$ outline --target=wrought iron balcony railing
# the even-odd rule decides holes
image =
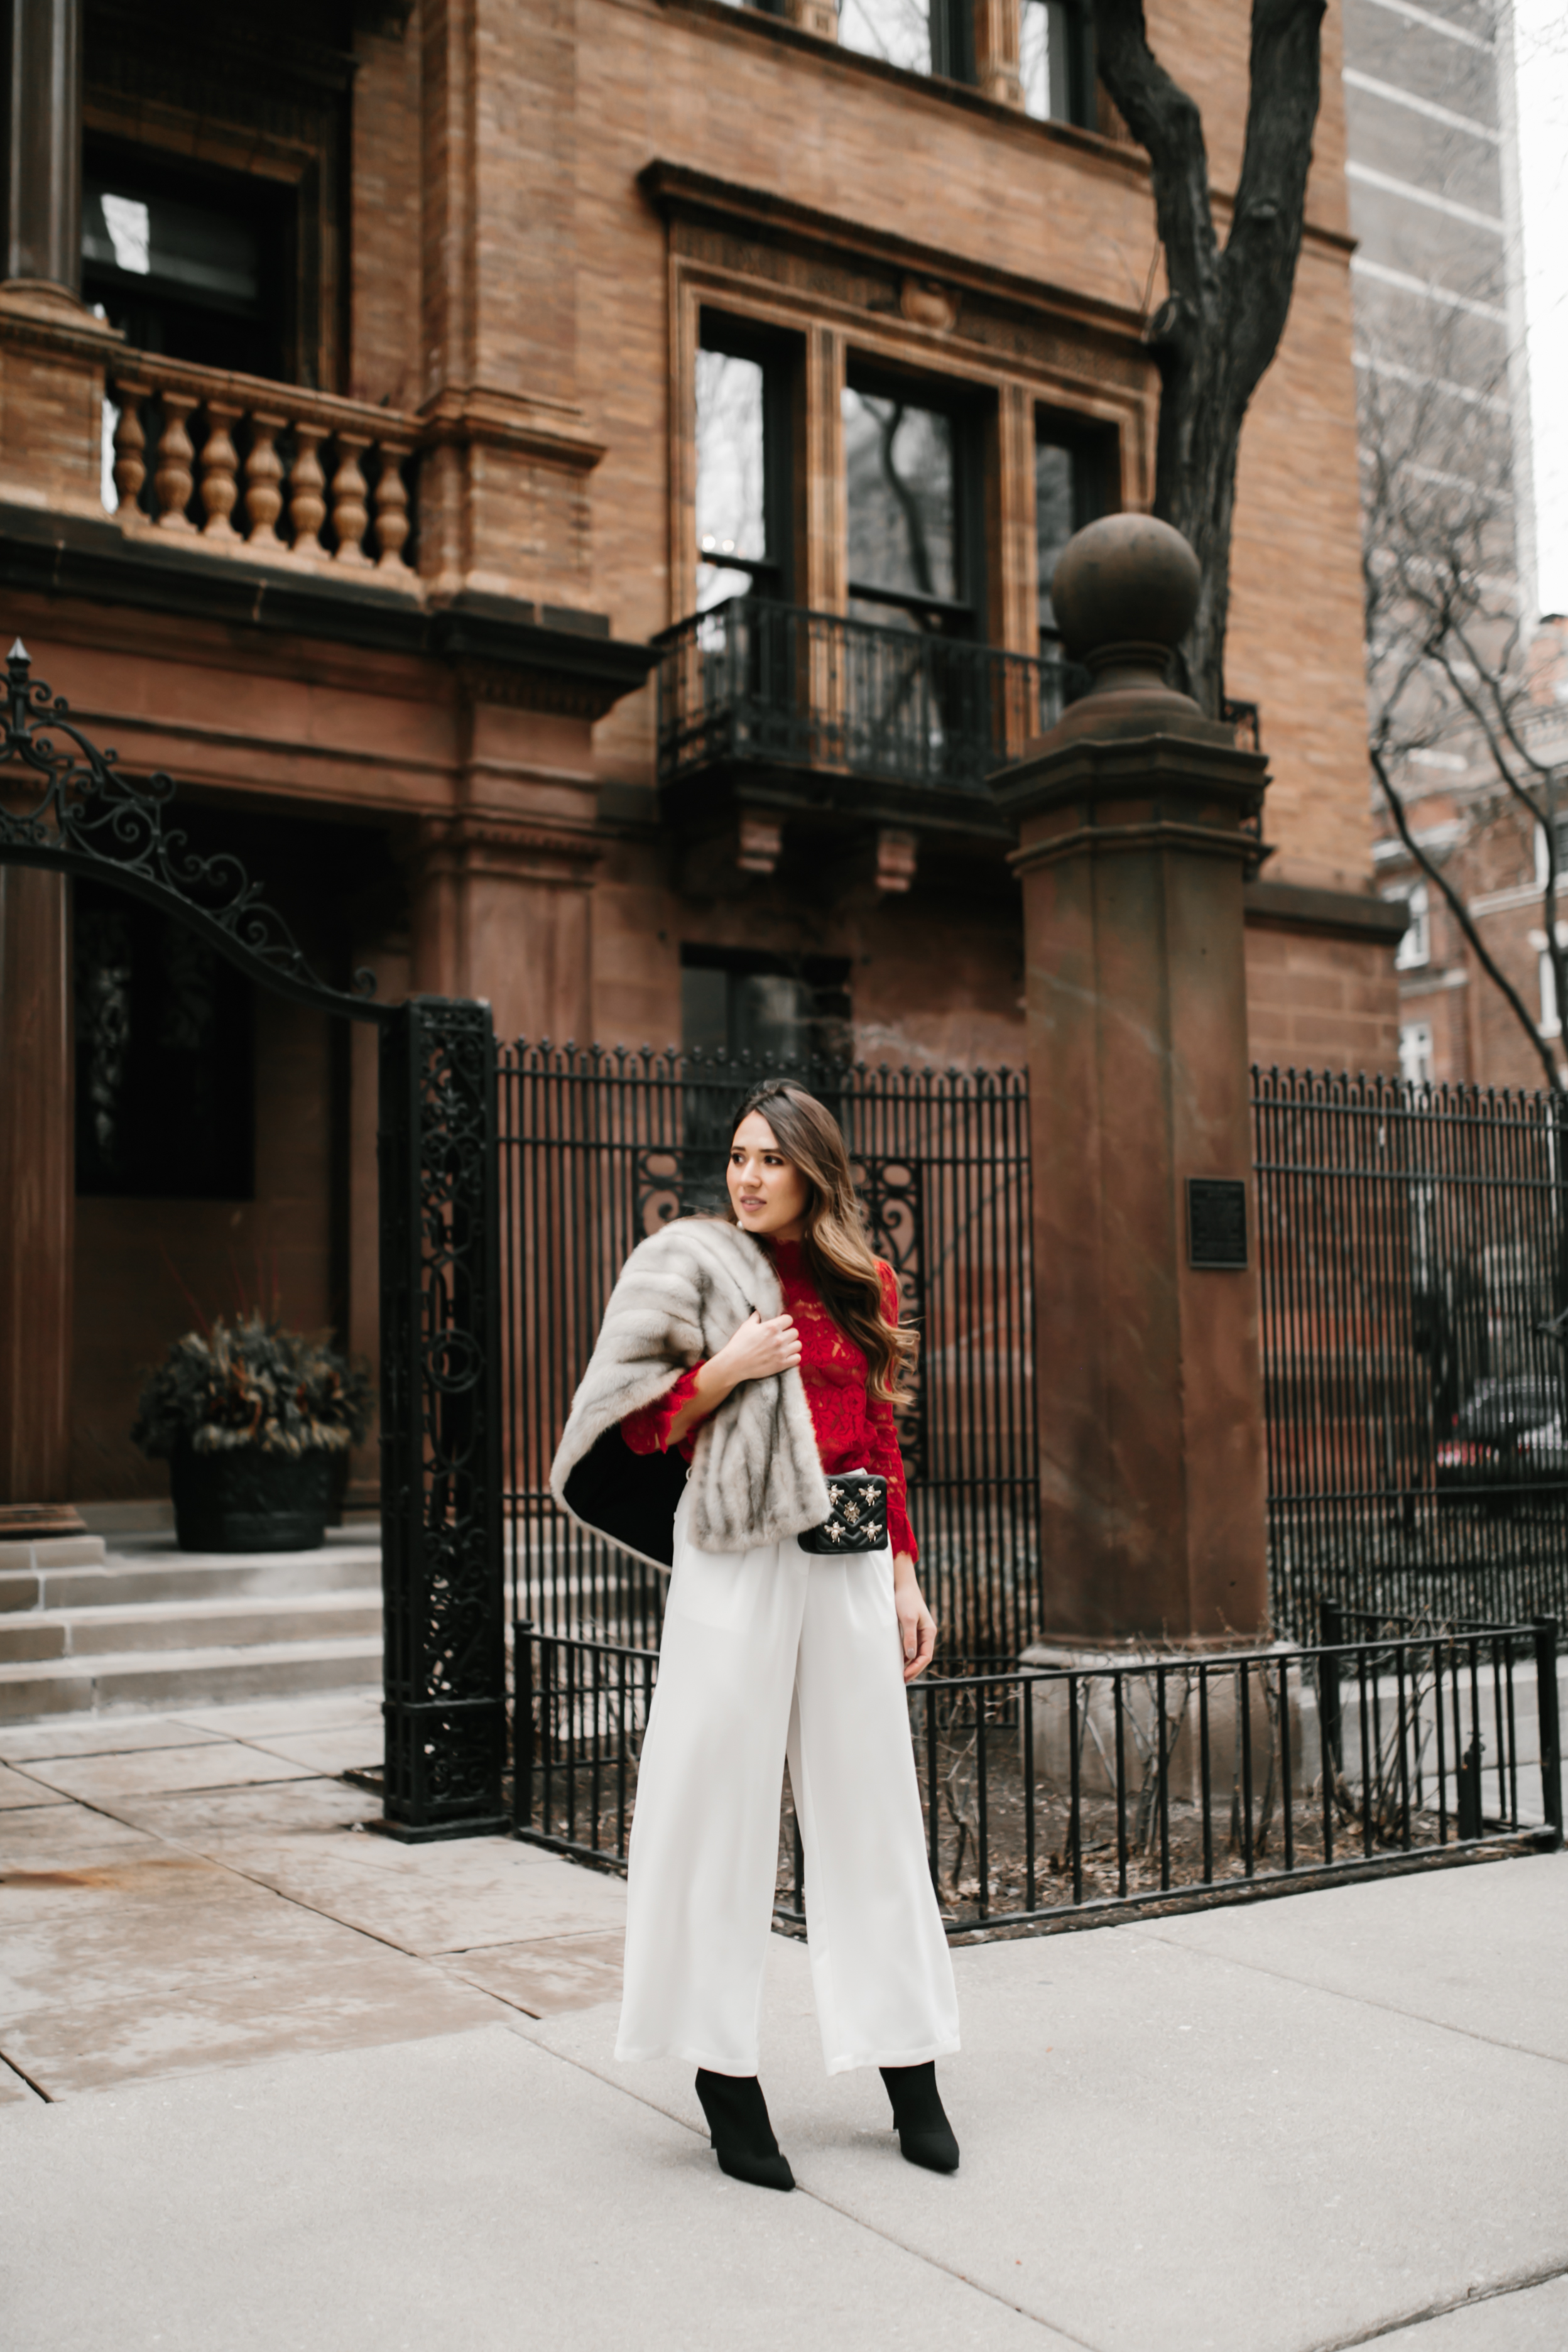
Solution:
[[[665,784],[722,764],[795,768],[933,791],[984,795],[988,775],[1055,721],[1086,679],[1070,663],[1042,660],[908,627],[878,625],[742,594],[680,623],[655,639],[659,654],[659,775]]]

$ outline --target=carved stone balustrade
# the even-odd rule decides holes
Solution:
[[[405,552],[413,526],[405,468],[421,438],[418,420],[365,404],[135,352],[110,365],[106,394],[115,412],[112,475],[121,528],[198,538],[207,550],[302,565],[372,572],[389,585],[413,590],[417,583]]]

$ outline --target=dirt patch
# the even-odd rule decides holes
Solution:
[[[210,1865],[196,1859],[172,1856],[117,1865],[83,1868],[79,1870],[0,1872],[0,1886],[22,1889],[76,1888],[89,1890],[127,1889],[145,1881],[148,1873],[209,1870]]]

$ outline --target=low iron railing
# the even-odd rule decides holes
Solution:
[[[1401,1871],[1562,1844],[1563,1822],[1555,1622],[1198,1655],[1131,1654],[1067,1666],[1033,1664],[923,1680],[910,1688],[910,1731],[934,1885],[951,1932],[1075,1924],[1125,1906],[1222,1903],[1369,1873]],[[657,1679],[657,1652],[542,1634],[517,1627],[514,1822],[517,1835],[577,1857],[623,1866],[635,1805],[637,1760]],[[787,1797],[781,1820],[776,1917],[785,1927],[805,1923],[807,1887],[801,1845]]]
[[[659,775],[667,782],[725,761],[840,772],[849,776],[982,794],[992,772],[1058,719],[1083,677],[1070,663],[1043,660],[938,634],[807,610],[754,596],[738,596],[683,621],[653,641],[660,647],[658,745]]]

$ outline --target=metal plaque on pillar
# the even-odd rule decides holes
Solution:
[[[1189,1178],[1186,1183],[1189,1267],[1199,1270],[1245,1271],[1248,1264],[1246,1181],[1240,1179]]]

